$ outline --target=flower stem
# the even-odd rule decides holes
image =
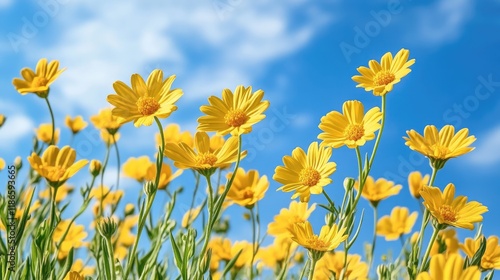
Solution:
[[[372,204],[373,210],[374,219],[373,236],[371,250],[369,265],[369,272],[371,269],[373,264],[374,254],[376,243],[376,239],[377,235],[376,234],[377,226],[378,214],[378,210],[377,206],[373,206]]]
[[[313,280],[314,278],[315,267],[317,262],[317,259],[314,257],[309,258],[311,259],[310,267],[308,276],[308,280]]]
[[[432,248],[440,230],[439,225],[438,227],[434,227],[433,233],[429,242],[425,253],[421,263],[420,264],[420,268],[418,269],[418,273],[422,272],[423,269],[427,261],[430,254],[430,252]]]
[[[109,259],[111,270],[111,275],[112,279],[116,279],[116,274],[114,260],[114,256],[113,249],[111,241],[112,240],[108,237],[106,237],[105,240],[106,245],[109,255],[110,258]]]
[[[253,275],[254,269],[253,265],[257,251],[258,251],[258,244],[257,244],[259,241],[257,235],[257,225],[256,216],[254,212],[254,207],[250,208],[250,213],[252,225],[252,256],[250,264],[250,280],[254,279],[253,278]]]
[[[54,143],[55,127],[55,121],[53,111],[50,104],[48,97],[48,96],[44,98],[47,104],[51,118],[52,127],[51,136],[51,142],[50,140],[49,145],[52,145],[56,143]]]
[[[112,136],[115,149],[117,161],[117,174],[116,185],[117,189],[119,188],[120,174],[120,167],[121,163],[120,160],[120,156],[118,146],[115,138],[115,134],[112,135]]]

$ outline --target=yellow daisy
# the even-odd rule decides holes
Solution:
[[[35,132],[37,139],[49,145],[52,139],[52,124],[48,123],[44,123],[39,125],[38,129],[35,129]],[[56,128],[55,132],[54,130],[54,135],[53,144],[57,144],[59,140],[60,133],[60,129]]]
[[[445,279],[462,280],[479,280],[481,276],[481,272],[477,266],[471,266],[464,269],[463,267],[464,261],[462,257],[458,254],[452,254],[447,257],[443,254],[439,254],[431,257],[429,271],[422,272],[418,274],[416,280],[441,280]]]
[[[303,223],[295,223],[291,230],[292,240],[305,248],[313,252],[324,252],[331,251],[338,247],[340,243],[346,240],[348,236],[344,235],[346,228],[339,229],[335,223],[332,227],[325,225],[322,227],[319,235],[315,235],[312,228],[311,224],[307,221]]]
[[[206,132],[197,132],[195,136],[194,145],[194,150],[186,144],[182,142],[178,143],[167,143],[165,147],[165,155],[174,161],[175,166],[182,169],[191,168],[205,175],[212,175],[216,168],[230,164],[237,161],[238,153],[238,140],[235,136],[228,139],[221,148],[215,151],[210,151],[210,140]],[[242,156],[246,156],[246,151],[243,151]]]
[[[148,156],[142,156],[137,158],[133,157],[129,158],[123,165],[123,171],[124,175],[130,178],[132,178],[136,180],[141,183],[143,182],[147,174],[147,171],[150,165],[153,164],[150,160]]]
[[[113,134],[117,132],[121,125],[119,122],[118,118],[112,114],[112,109],[108,108],[107,108],[100,110],[98,114],[91,117],[90,119],[91,121],[97,129],[101,129],[108,131],[108,133]]]
[[[109,103],[115,106],[112,113],[119,118],[121,124],[134,121],[134,126],[138,127],[142,125],[149,126],[153,123],[154,117],[162,118],[166,118],[174,111],[178,109],[174,104],[183,94],[182,89],[171,89],[172,84],[175,79],[175,74],[163,80],[163,72],[156,68],[149,76],[146,82],[138,73],[131,76],[131,88],[121,81],[116,82],[112,85],[117,95],[108,95],[107,99]]]
[[[184,171],[179,169],[174,172],[172,172],[172,170],[169,164],[163,163],[160,172],[160,176],[158,185],[158,189],[165,189],[170,183],[172,181],[183,173],[183,172]],[[151,181],[153,182],[155,181],[157,172],[156,163],[151,163],[147,169],[146,172],[146,176],[143,178],[147,181]]]
[[[408,137],[403,137],[406,141],[406,145],[411,149],[416,151],[428,157],[434,167],[440,169],[448,159],[460,156],[472,151],[475,147],[468,147],[477,139],[473,136],[469,136],[469,131],[467,128],[463,128],[455,134],[455,129],[453,126],[449,125],[444,126],[439,132],[436,127],[432,125],[425,126],[424,136],[421,135],[414,130],[407,131]]]
[[[75,118],[71,118],[68,114],[68,116],[66,116],[65,121],[66,126],[71,130],[73,134],[75,134],[87,127],[88,123],[85,121],[84,121],[82,116],[76,116]]]
[[[287,192],[295,191],[292,197],[292,199],[300,196],[300,202],[308,202],[311,194],[321,194],[323,191],[323,187],[333,182],[329,177],[336,169],[336,163],[329,162],[332,152],[331,147],[320,147],[317,141],[310,144],[307,154],[299,147],[294,149],[291,156],[284,156],[283,159],[284,166],[277,166],[272,179],[284,185],[278,189]]]
[[[172,123],[174,124],[170,124],[165,127],[163,132],[164,138],[165,143],[177,143],[182,142],[186,143],[189,147],[193,147],[194,141],[193,136],[189,131],[185,131],[181,132],[180,130],[180,126],[178,124]],[[161,145],[161,137],[159,133],[157,133],[156,136],[156,145],[159,146]]]
[[[21,71],[22,78],[13,78],[13,84],[18,92],[23,95],[29,93],[33,93],[37,94],[40,98],[46,98],[49,93],[50,86],[59,76],[65,69],[59,69],[59,61],[54,60],[49,63],[46,58],[43,58],[38,61],[35,71],[29,68],[23,68]]]
[[[290,237],[290,230],[293,226],[293,224],[307,221],[310,215],[316,208],[316,203],[312,204],[308,209],[308,203],[298,202],[294,200],[290,202],[289,208],[285,208],[281,209],[279,214],[275,216],[273,221],[268,224],[267,232],[271,235],[278,237],[281,236]]]
[[[431,256],[438,254],[444,254],[446,257],[452,254],[458,253],[459,247],[459,241],[456,232],[454,228],[447,228],[447,229],[439,231],[436,241],[432,245],[431,250],[429,255]]]
[[[69,271],[66,275],[64,279],[62,280],[84,280],[84,279],[83,275],[76,271]]]
[[[422,174],[418,171],[414,171],[409,174],[408,179],[408,184],[410,193],[414,198],[418,199],[422,196],[420,196],[420,190],[424,187],[422,186],[428,185],[430,177],[428,174],[422,177]]]
[[[409,56],[409,51],[405,49],[402,49],[393,57],[392,53],[388,52],[382,56],[380,64],[377,60],[369,60],[369,68],[363,66],[356,69],[361,75],[351,77],[353,80],[359,84],[355,87],[361,87],[368,91],[373,91],[374,96],[383,96],[392,90],[394,85],[400,82],[401,78],[402,78],[412,71],[408,68],[415,63],[415,59],[408,60]]]
[[[451,183],[446,186],[443,192],[437,187],[426,186],[419,192],[424,200],[423,204],[429,211],[439,225],[449,225],[460,228],[470,229],[474,229],[474,223],[481,222],[483,219],[482,214],[488,211],[488,208],[480,203],[475,201],[467,202],[467,196],[457,196],[455,199],[455,186]]]
[[[47,180],[52,187],[59,187],[67,180],[77,173],[84,166],[88,163],[88,160],[80,160],[75,163],[76,155],[76,151],[69,146],[64,146],[61,150],[57,146],[51,145],[46,149],[41,158],[34,152],[28,157],[31,167]]]
[[[500,269],[500,251],[499,238],[496,236],[489,236],[486,241],[486,248],[484,253],[481,259],[480,265],[483,270],[487,270]],[[480,247],[482,238],[479,238],[475,240],[471,238],[466,238],[463,244],[460,244],[460,247],[465,254],[471,259],[472,259]]]
[[[398,195],[403,186],[399,185],[395,185],[395,183],[387,180],[383,178],[380,178],[375,181],[373,177],[368,176],[366,180],[365,184],[362,190],[362,196],[369,201],[372,205],[376,206],[380,201],[386,199],[391,196]],[[355,182],[354,189],[359,190],[359,182]]]
[[[264,111],[269,107],[269,101],[262,101],[264,93],[261,89],[252,94],[252,87],[237,86],[234,94],[228,89],[224,89],[222,93],[222,100],[214,95],[208,98],[210,105],[205,105],[200,107],[201,111],[207,115],[198,118],[198,130],[207,132],[214,131],[223,136],[229,133],[235,136],[248,133],[252,131],[252,126],[265,118]]]
[[[375,132],[380,129],[381,126],[380,121],[382,117],[382,113],[378,107],[374,107],[364,114],[364,105],[359,101],[354,100],[344,102],[342,112],[333,111],[322,117],[319,127],[323,132],[317,137],[323,141],[323,144],[336,148],[345,145],[350,148],[355,148],[364,145],[366,142],[375,138]]]
[[[263,198],[269,186],[269,182],[266,176],[259,177],[259,174],[257,170],[252,170],[245,172],[243,168],[238,168],[236,175],[229,191],[226,198],[231,204],[234,203],[244,207],[252,207],[255,203]],[[229,173],[226,177],[231,178],[232,174],[233,173]]]
[[[58,255],[59,260],[66,258],[69,252],[73,248],[78,248],[84,246],[84,240],[87,236],[84,226],[73,223],[69,220],[60,221],[55,230],[52,237],[53,241],[60,245]],[[64,241],[62,239],[64,235]]]
[[[408,208],[402,207],[394,207],[392,211],[390,216],[384,216],[380,218],[377,222],[376,231],[377,235],[384,236],[387,241],[396,240],[402,235],[410,233],[416,221],[418,215],[416,211],[410,214]]]
[[[340,275],[344,274],[344,279],[364,280],[368,279],[368,274],[369,270],[368,265],[366,262],[361,261],[361,256],[356,254],[352,255],[348,254],[346,259],[345,253],[342,251],[337,251],[337,249],[334,253],[328,252],[318,261],[316,266],[313,280],[319,280],[342,279]]]

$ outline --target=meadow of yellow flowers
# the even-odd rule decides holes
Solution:
[[[370,174],[386,121],[386,101],[396,84],[411,72],[410,68],[415,62],[405,48],[394,55],[388,52],[379,60],[369,60],[368,67],[360,66],[352,80],[380,100],[380,107],[366,108],[360,100],[345,101],[341,111],[332,110],[320,119],[319,127],[322,131],[306,149],[298,147],[282,158],[283,165],[276,167],[273,178],[286,200],[291,196],[289,207],[280,210],[269,225],[260,224],[258,202],[264,198],[271,182],[257,170],[245,170],[239,166],[248,153],[241,148],[247,134],[252,133],[253,126],[263,120],[271,103],[265,99],[264,91],[243,86],[222,90],[222,96],[209,96],[207,105],[200,106],[197,131],[193,134],[165,120],[179,108],[175,104],[183,95],[183,91],[173,86],[175,75],[164,77],[162,70],[153,70],[146,79],[134,73],[129,84],[119,81],[112,83],[115,93],[106,97],[112,108],[103,109],[89,120],[99,130],[107,152],[102,159],[77,159],[77,152],[72,146],[59,144],[60,129],[56,125],[51,105],[51,86],[64,71],[56,60],[39,59],[35,69],[23,68],[20,77],[13,79],[13,85],[19,93],[31,99],[34,94],[46,102],[53,123],[40,124],[36,132],[36,140],[27,159],[18,158],[9,167],[0,157],[0,175],[9,177],[9,181],[0,201],[0,256],[0,279],[319,279],[493,279],[494,269],[500,269],[500,246],[497,236],[483,236],[479,226],[488,207],[455,192],[455,185],[435,186],[434,181],[439,172],[446,172],[446,162],[472,151],[475,139],[466,128],[456,131],[450,124],[440,128],[430,125],[421,130],[409,130],[404,138],[409,148],[427,157],[432,168],[432,174],[411,173],[407,180],[412,197],[422,206],[419,213],[402,206],[395,206],[390,215],[378,217],[377,207],[382,200],[400,193],[402,186],[382,178],[373,178]],[[144,187],[137,191],[138,204],[120,205],[124,192],[120,187],[118,177],[114,186],[104,186],[103,181],[110,156],[119,156],[118,143],[120,137],[134,137],[120,134],[120,128],[130,122],[136,127],[157,125],[156,141],[158,149],[153,162],[148,155],[126,160],[121,169],[122,174],[137,181]],[[332,150],[345,147],[355,151],[359,172],[356,178],[344,178],[344,197],[330,197],[327,187],[339,163],[331,162]],[[229,205],[245,208],[245,218],[252,224],[252,240],[231,240],[226,236],[229,221],[220,218]],[[182,187],[184,192],[193,192],[190,208],[180,221],[171,217],[180,191],[169,185],[183,173],[194,178],[195,185]],[[365,252],[353,252],[353,245],[367,240],[358,240],[360,228],[366,216],[357,205],[362,198],[368,201],[374,213],[373,239]],[[401,240],[402,248],[396,256],[381,263],[373,259],[377,236],[384,236],[386,241]],[[68,117],[64,123],[74,136],[89,125],[81,116]],[[77,173],[87,173],[87,183],[77,189],[66,183]],[[76,212],[68,216],[68,198],[80,196],[83,201]],[[318,229],[309,222],[311,215],[320,215],[319,207],[325,210],[324,224]],[[167,194],[168,200],[162,210],[152,206],[159,193]],[[457,238],[455,228],[472,230],[470,237],[462,241]],[[78,224],[78,217],[90,212],[94,221],[89,225]],[[373,149],[363,157],[361,150],[368,142]],[[25,181],[15,177],[21,169],[27,170]],[[198,192],[204,193],[203,203],[194,203]],[[320,195],[328,201],[326,205],[313,202]],[[0,127],[8,118],[0,114]],[[420,215],[421,225],[414,225]]]

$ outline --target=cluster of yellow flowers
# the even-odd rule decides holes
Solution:
[[[376,179],[370,175],[385,124],[387,95],[409,72],[416,59],[409,59],[409,50],[401,49],[395,56],[387,52],[380,61],[370,60],[369,67],[358,67],[359,74],[351,78],[362,88],[381,98],[381,107],[366,108],[360,100],[345,101],[341,111],[331,111],[322,117],[318,126],[321,132],[305,151],[299,146],[283,158],[283,165],[276,167],[273,177],[282,192],[293,192],[289,207],[282,209],[267,226],[266,235],[262,236],[258,203],[263,199],[270,185],[268,178],[255,169],[245,170],[239,165],[248,153],[242,149],[244,135],[252,132],[253,126],[265,118],[264,113],[270,105],[262,90],[253,91],[252,87],[239,86],[233,91],[224,88],[221,99],[215,95],[208,98],[208,104],[200,107],[202,113],[195,134],[183,130],[176,124],[163,125],[161,121],[178,109],[175,104],[183,95],[182,89],[173,89],[174,75],[165,78],[161,70],[153,70],[145,81],[138,73],[131,76],[130,86],[120,80],[112,84],[115,92],[106,98],[113,107],[104,109],[89,119],[99,132],[107,150],[104,160],[77,159],[77,151],[69,146],[58,147],[61,131],[56,126],[49,99],[51,86],[65,69],[59,69],[59,62],[40,59],[34,71],[28,68],[21,69],[22,78],[12,80],[16,90],[22,94],[33,93],[46,101],[53,122],[39,125],[29,162],[28,181],[21,186],[16,203],[17,237],[15,251],[19,266],[9,270],[2,259],[0,270],[3,279],[65,279],[80,280],[90,276],[99,279],[167,279],[177,274],[183,279],[249,279],[268,276],[274,279],[297,279],[307,275],[308,279],[368,279],[373,263],[377,235],[385,237],[386,241],[401,240],[403,249],[396,259],[386,259],[376,267],[378,279],[479,279],[484,272],[490,280],[495,269],[500,269],[500,247],[498,237],[479,234],[460,243],[454,228],[475,229],[474,224],[482,222],[487,207],[464,196],[456,196],[454,183],[450,183],[442,190],[434,184],[436,176],[448,160],[470,152],[475,139],[466,128],[457,131],[449,124],[439,130],[433,125],[426,126],[422,135],[414,130],[407,131],[406,146],[427,157],[432,168],[430,176],[414,171],[408,177],[408,188],[421,207],[421,228],[410,237],[418,217],[417,211],[411,213],[407,207],[395,206],[389,215],[378,217],[379,202],[398,194],[403,187],[383,178]],[[153,162],[149,156],[131,157],[121,167],[123,174],[142,185],[137,204],[119,206],[125,194],[117,178],[116,185],[109,187],[102,183],[112,148],[120,165],[118,145],[121,126],[132,121],[135,127],[158,125],[156,140],[158,151]],[[359,172],[356,177],[343,180],[345,192],[340,204],[331,198],[326,187],[334,183],[331,177],[337,169],[337,163],[331,161],[333,151],[344,146],[355,151]],[[350,251],[357,240],[363,217],[359,215],[359,201],[361,197],[368,201],[374,212],[373,240],[366,250],[366,260]],[[227,235],[231,221],[220,217],[232,205],[241,206],[252,226],[252,240],[230,240]],[[73,217],[65,219],[70,196],[74,198],[75,188],[66,182],[88,164],[91,181],[80,189],[81,205]],[[184,189],[192,191],[191,203],[179,224],[171,216],[179,196]],[[83,118],[66,116],[65,123],[74,138],[89,125]],[[195,186],[175,189],[171,184],[187,169],[193,170]],[[319,206],[326,211],[325,222],[317,235],[309,219]],[[93,223],[88,228],[75,221],[90,207]],[[363,160],[360,149],[374,139],[372,151]],[[159,192],[168,199],[163,209],[153,202]],[[198,188],[206,183],[203,201],[195,206]],[[5,233],[10,230],[3,210],[0,221],[0,230]],[[430,222],[433,230],[424,253],[424,234]],[[324,196],[328,204],[310,203],[315,194]],[[147,245],[138,242],[145,231],[148,239]],[[22,160],[15,160],[16,171],[22,170]],[[0,207],[7,207],[7,199],[2,195]],[[263,246],[266,236],[273,238],[269,245]],[[0,114],[0,128],[7,119]],[[5,167],[5,161],[0,158],[0,171]],[[74,259],[77,254],[87,259]]]

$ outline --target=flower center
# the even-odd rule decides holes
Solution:
[[[214,154],[208,153],[201,153],[203,154],[199,154],[196,158],[196,164],[200,166],[203,165],[208,165],[212,167],[213,167],[216,162],[217,162],[217,158]]]
[[[45,168],[48,172],[47,171],[47,176],[43,176],[46,177],[49,181],[54,182],[58,182],[62,178],[66,171],[66,168],[59,166],[49,166]]]
[[[453,222],[457,221],[457,217],[455,212],[453,208],[450,206],[445,204],[441,206],[440,205],[439,211],[441,215],[446,222]]]
[[[431,146],[431,148],[433,152],[433,157],[439,159],[446,159],[450,151],[448,147],[440,145],[441,144],[435,144]]]
[[[307,244],[307,248],[313,249],[319,251],[327,251],[328,249],[329,244],[323,240],[319,239],[319,237],[315,235],[313,236],[308,238],[306,242]]]
[[[388,71],[379,71],[375,76],[373,80],[374,80],[374,84],[377,86],[386,85],[390,83],[395,80],[395,75],[392,73]]]
[[[238,127],[244,124],[250,118],[240,109],[232,109],[228,111],[224,117],[224,120],[227,125],[233,127]]]
[[[154,114],[160,108],[160,104],[152,97],[141,97],[137,100],[136,104],[139,112],[144,116],[148,116]]]
[[[243,198],[245,199],[249,199],[254,197],[254,191],[250,188],[247,187],[243,192]]]
[[[314,186],[318,183],[321,178],[321,177],[320,173],[313,168],[312,167],[308,167],[303,169],[302,169],[299,175],[299,181],[304,185],[310,187]]]
[[[32,81],[32,87],[39,87],[46,86],[48,82],[48,81],[45,77],[35,76]]]
[[[357,140],[361,139],[364,135],[364,127],[360,124],[349,124],[347,128],[346,128],[344,132],[344,136],[349,140],[357,141]]]

